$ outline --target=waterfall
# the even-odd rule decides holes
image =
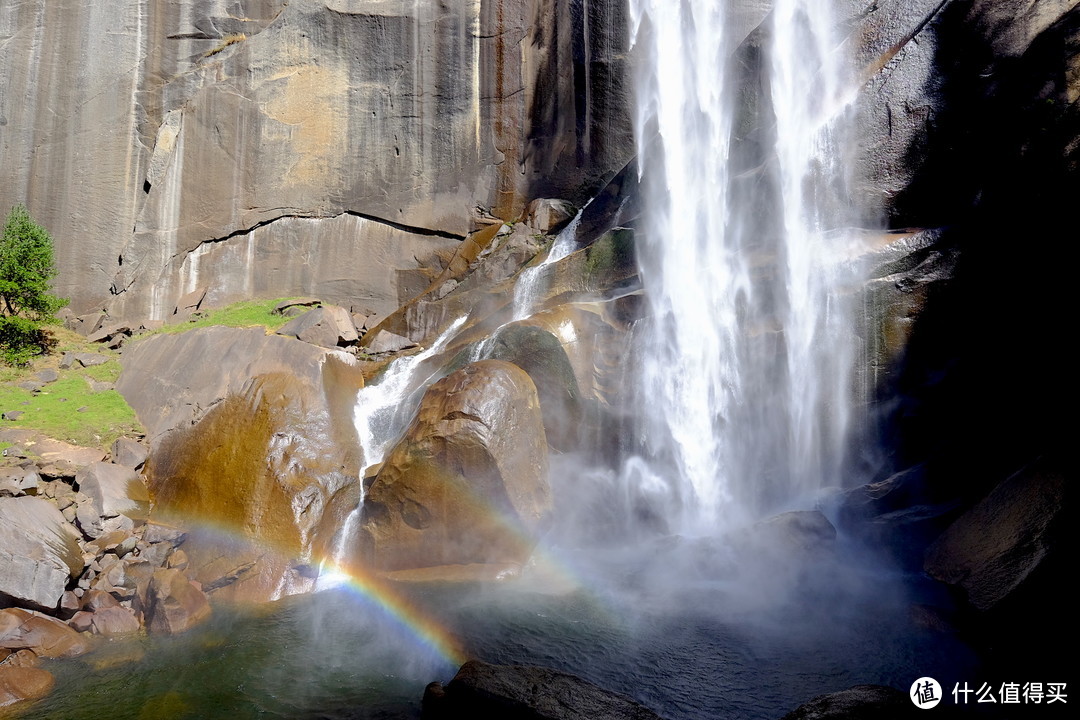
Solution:
[[[855,348],[841,290],[851,279],[851,264],[843,260],[845,226],[850,222],[840,150],[850,113],[841,95],[845,71],[829,3],[818,0],[775,0],[766,14],[761,3],[711,0],[632,0],[632,42],[638,69],[636,130],[646,217],[640,230],[639,263],[649,305],[648,327],[640,349],[640,452],[655,475],[667,478],[679,509],[675,527],[684,531],[706,530],[744,510],[752,514],[775,508],[796,495],[840,482],[851,400],[850,379]],[[627,466],[641,476],[641,456]]]

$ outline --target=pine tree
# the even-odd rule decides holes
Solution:
[[[68,302],[51,294],[50,280],[56,275],[53,258],[53,240],[45,229],[33,221],[25,207],[16,204],[7,217],[0,246],[0,357],[9,364],[25,366],[34,355],[46,353],[55,343],[50,333],[41,325],[56,322],[55,313]]]

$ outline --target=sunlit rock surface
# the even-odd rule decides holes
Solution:
[[[0,610],[0,647],[11,650],[30,649],[40,658],[70,658],[79,656],[89,651],[92,647],[90,640],[61,621],[43,614],[19,608]]]
[[[453,4],[342,0],[197,0],[166,4],[132,0],[86,3],[19,0],[0,7],[0,66],[6,91],[0,99],[0,206],[22,200],[58,240],[59,290],[79,312],[111,304],[114,315],[160,316],[172,310],[177,298],[203,285],[211,302],[254,293],[277,295],[313,293],[333,302],[398,290],[392,270],[408,273],[423,265],[432,248],[454,242],[472,229],[477,209],[511,220],[531,197],[575,195],[580,201],[630,154],[626,11],[621,1],[589,2],[583,12],[550,0],[474,1]],[[363,273],[381,253],[398,258],[398,265],[377,260],[381,277]],[[284,253],[313,258],[307,267],[282,263]],[[385,312],[405,299],[394,296]]]
[[[429,387],[413,424],[389,456],[366,493],[359,545],[377,569],[393,571],[451,565],[488,564],[494,574],[525,562],[552,509],[552,498],[547,476],[547,445],[535,386],[524,370],[504,361],[490,360],[469,365]]]
[[[55,684],[54,676],[46,670],[39,668],[14,666],[6,664],[0,666],[0,709],[38,699],[47,695]]]
[[[313,576],[308,568],[325,557],[335,532],[355,504],[358,491],[357,440],[351,414],[363,376],[348,357],[292,339],[265,335],[262,329],[211,328],[178,336],[156,336],[136,345],[124,358],[125,370],[117,386],[139,414],[153,441],[146,472],[154,504],[154,516],[190,531],[184,548],[190,562],[188,572],[214,597],[260,601],[311,588]]]
[[[0,498],[0,596],[41,609],[51,610],[56,608],[70,579],[78,576],[83,570],[82,552],[76,532],[53,503],[41,498],[31,497]]]

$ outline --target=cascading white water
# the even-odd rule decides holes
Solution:
[[[364,387],[358,392],[354,415],[354,422],[362,455],[360,493],[356,507],[350,512],[337,535],[337,539],[331,558],[332,562],[345,562],[349,555],[348,544],[362,516],[364,499],[363,477],[367,470],[383,461],[387,451],[402,435],[415,414],[422,394],[435,378],[432,374],[423,375],[424,362],[441,352],[468,318],[463,315],[448,326],[430,346],[417,354],[398,358],[387,367],[378,381]],[[325,567],[319,578],[318,588],[333,587],[344,580],[344,576]]]
[[[642,448],[656,474],[669,479],[682,512],[675,525],[683,531],[705,531],[741,509],[756,513],[803,492],[839,482],[846,429],[853,344],[837,292],[848,271],[831,250],[849,217],[844,216],[844,175],[837,151],[848,111],[839,99],[845,73],[828,1],[816,0],[775,0],[759,32],[762,42],[745,42],[747,21],[764,3],[712,0],[632,0],[632,42],[638,63],[636,132],[646,215],[638,250],[651,316],[641,358]]]
[[[517,278],[514,287],[514,320],[525,319],[531,315],[541,292],[544,288],[540,279],[545,278],[548,266],[568,256],[577,248],[576,235],[586,203],[577,213],[568,225],[558,233],[549,250],[547,255],[541,263],[524,269]]]

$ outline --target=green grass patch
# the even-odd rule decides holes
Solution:
[[[134,412],[119,393],[111,389],[96,392],[91,389],[89,370],[96,370],[99,376],[103,374],[98,367],[71,371],[56,381],[46,385],[37,393],[10,385],[0,387],[0,408],[4,411],[18,410],[25,413],[14,421],[2,421],[6,427],[19,427],[37,430],[50,437],[83,446],[108,448],[118,437],[142,433],[142,429],[135,416]],[[118,374],[119,362],[111,361],[106,365],[115,365]]]
[[[243,301],[218,309],[201,311],[193,315],[188,321],[168,325],[145,335],[158,334],[176,334],[199,328],[219,325],[233,327],[247,327],[262,326],[271,331],[277,330],[293,318],[273,313],[273,308],[283,301],[292,298],[279,298],[268,300]]]

